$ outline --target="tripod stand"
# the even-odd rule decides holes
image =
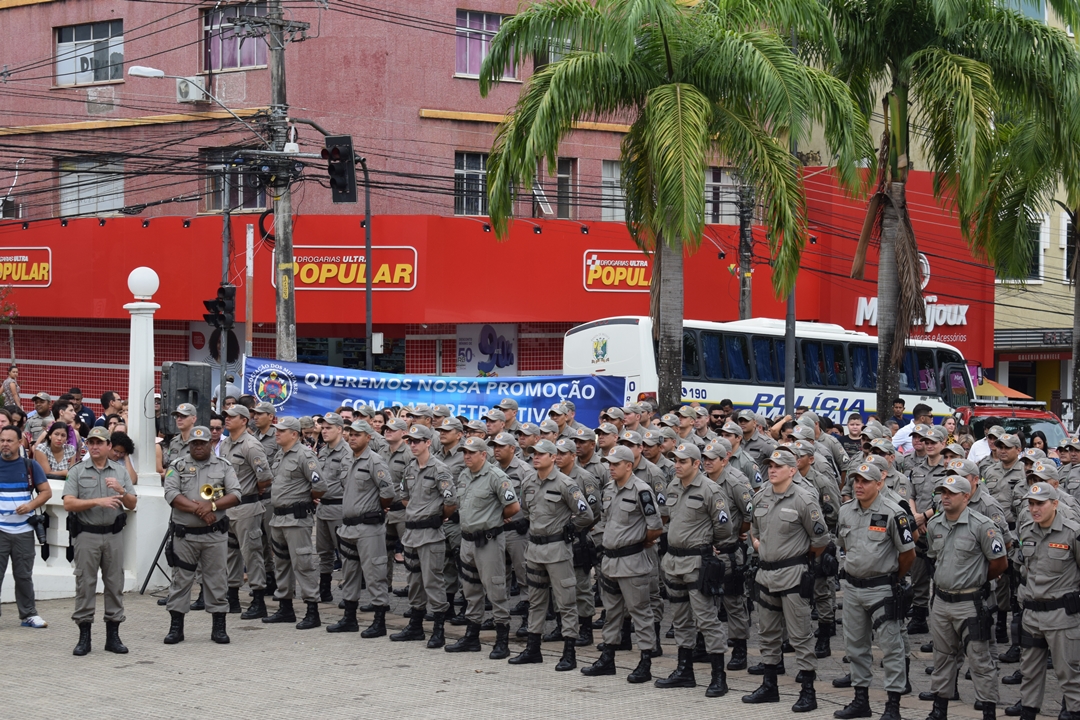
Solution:
[[[172,523],[170,523],[155,555],[153,560],[151,569],[148,573],[139,592],[140,595],[144,594],[155,569],[163,573],[167,579],[171,579],[169,573],[161,567],[159,561],[162,554],[168,543],[172,538],[173,530]]]

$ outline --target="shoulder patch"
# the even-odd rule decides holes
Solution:
[[[819,511],[816,509],[812,509],[810,515],[811,521],[815,521],[819,520],[821,516]]]
[[[308,470],[313,471],[317,468],[317,464],[316,460],[310,459],[309,459],[307,463],[307,466]]]
[[[992,527],[987,529],[987,537],[993,539],[996,535],[996,530]]]
[[[1003,544],[1000,539],[995,538],[992,542],[991,551],[996,554],[1004,553],[1004,548]]]
[[[666,498],[663,492],[657,492],[656,498],[658,505],[663,506],[666,504]]]
[[[818,536],[824,535],[827,529],[825,525],[819,521],[814,523],[813,528],[814,534]]]
[[[656,514],[657,510],[653,500],[652,494],[647,489],[639,492],[638,497],[642,507],[643,515],[650,516]]]

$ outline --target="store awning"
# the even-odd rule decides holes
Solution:
[[[984,378],[982,383],[976,389],[976,396],[981,397],[989,397],[993,398],[1002,397],[1013,399],[1030,400],[1034,398],[1014,389],[1013,389],[989,379]]]

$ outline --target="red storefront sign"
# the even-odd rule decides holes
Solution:
[[[584,288],[591,292],[649,292],[652,274],[649,258],[641,250],[631,251],[596,249],[587,249],[584,254],[583,268],[584,272]]]
[[[8,285],[16,287],[39,288],[48,288],[52,283],[52,264],[51,249],[47,247],[5,247],[0,247],[0,285]]]
[[[366,287],[366,275],[368,263],[364,254],[364,246],[303,245],[294,247],[294,259],[293,268],[296,291],[364,291]],[[373,291],[412,291],[417,286],[417,249],[410,246],[372,246],[372,285]],[[270,268],[271,284],[276,287],[276,273]]]

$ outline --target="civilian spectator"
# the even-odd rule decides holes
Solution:
[[[919,402],[912,410],[912,421],[908,424],[901,427],[898,422],[899,429],[894,431],[892,440],[895,448],[899,453],[909,453],[913,452],[911,436],[916,424],[922,424],[933,425],[932,407]],[[893,417],[888,421],[893,423]]]
[[[110,433],[115,432],[117,426],[120,425],[125,424],[122,417],[117,414],[111,414],[99,418],[96,422],[96,426],[104,426]]]
[[[947,444],[952,444],[956,442],[957,432],[957,420],[952,416],[946,418],[942,421],[942,425],[945,429],[947,433]]]
[[[847,433],[839,438],[844,451],[851,457],[854,457],[862,451],[862,443],[861,434],[864,424],[860,413],[855,412],[850,414],[847,419],[846,425]]]
[[[8,377],[3,382],[0,386],[0,393],[2,393],[3,401],[3,405],[19,405],[20,401],[20,387],[18,383],[19,368],[13,364],[9,369]]]
[[[0,430],[0,582],[6,572],[10,557],[15,588],[16,604],[23,627],[44,628],[48,625],[37,613],[33,583],[33,569],[35,561],[35,541],[33,529],[28,521],[31,515],[51,498],[52,492],[42,467],[35,463],[19,456],[20,435],[12,426]]]
[[[376,413],[372,417],[367,419],[367,420],[376,433],[382,434],[383,427],[385,426],[386,421],[385,416],[380,413]]]
[[[86,432],[79,431],[84,438],[89,431],[89,428],[93,427],[96,419],[95,413],[83,405],[83,397],[81,389],[74,387],[67,392],[77,415],[82,423],[87,428]]]
[[[126,467],[132,484],[137,484],[138,476],[131,459],[134,453],[134,444],[130,437],[124,432],[112,432],[111,437],[110,458]]]
[[[57,421],[52,424],[49,428],[44,441],[35,445],[33,452],[34,458],[41,467],[47,469],[48,474],[60,478],[66,478],[68,471],[75,461],[76,453],[76,448],[68,443],[69,429],[65,423]]]
[[[71,401],[64,399],[59,399],[53,405],[52,412],[54,420],[61,422],[69,428],[68,443],[76,449],[76,458],[81,459],[84,449],[82,438],[76,428],[79,421],[76,411]],[[35,445],[39,444],[45,440],[43,435],[36,439]]]
[[[219,452],[223,437],[224,431],[224,420],[223,416],[217,413],[212,413],[209,426],[211,433],[211,439],[210,443],[212,452],[215,456],[219,456]]]
[[[892,415],[890,419],[894,420],[896,422],[898,427],[902,427],[906,424],[904,417],[906,402],[900,398],[895,398],[892,402]]]
[[[102,415],[93,422],[94,426],[107,426],[107,422],[108,416],[113,415],[119,416],[123,412],[124,404],[119,394],[111,391],[107,391],[101,395]]]

